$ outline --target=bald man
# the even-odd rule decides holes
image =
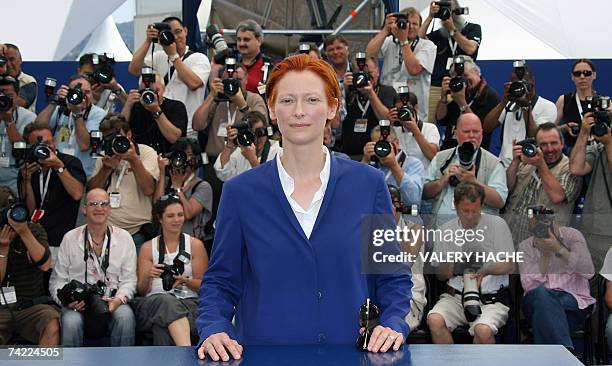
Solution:
[[[433,221],[429,222],[437,227],[457,216],[453,201],[454,187],[459,182],[472,182],[483,188],[485,192],[485,197],[483,211],[492,214],[498,214],[500,209],[504,206],[508,192],[505,171],[499,159],[481,147],[483,136],[482,124],[478,116],[472,113],[466,113],[461,115],[457,122],[456,134],[459,146],[455,148],[443,150],[435,155],[427,171],[423,193],[423,198],[430,198],[434,200],[432,212]],[[464,143],[471,143],[475,149],[472,164],[465,166],[461,166],[458,151],[459,147]]]
[[[82,347],[87,323],[109,324],[107,328],[101,330],[99,334],[87,334],[88,339],[110,335],[110,346],[130,346],[134,344],[135,330],[135,319],[132,309],[127,303],[134,295],[136,288],[136,250],[131,236],[127,231],[108,223],[108,217],[111,210],[109,197],[106,191],[99,189],[93,189],[87,193],[82,210],[86,217],[86,224],[69,231],[64,237],[60,246],[58,257],[50,282],[50,292],[55,302],[62,306],[61,330],[62,334],[62,345],[68,347]],[[87,283],[92,284],[102,281],[108,289],[102,299],[108,307],[110,314],[107,318],[93,317],[87,310],[88,303],[59,297],[57,292],[73,279],[85,284],[85,272],[87,272]],[[82,260],[87,252],[87,261]]]

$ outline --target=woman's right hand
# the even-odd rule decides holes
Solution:
[[[226,332],[211,334],[202,344],[198,351],[198,357],[203,360],[208,354],[213,361],[230,361],[230,355],[236,360],[240,359],[243,351],[243,348],[237,341],[230,338]]]
[[[154,263],[150,269],[149,273],[149,277],[153,279],[154,278],[159,278],[160,276],[163,272],[165,266],[162,264],[160,264]]]

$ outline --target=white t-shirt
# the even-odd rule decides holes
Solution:
[[[400,54],[401,47],[398,43],[393,43],[393,36],[388,36],[383,43],[379,56],[384,58],[384,61],[381,74],[381,84],[391,86],[397,89],[401,85],[408,85],[411,92],[413,92],[417,97],[419,105],[424,107],[420,109],[418,115],[420,120],[428,122],[428,103],[431,78],[435,60],[437,47],[434,43],[426,39],[419,39],[413,52],[423,69],[418,75],[414,76],[410,75]]]
[[[425,171],[428,169],[430,162],[424,155],[413,134],[413,133],[404,128],[402,132],[402,127],[393,127],[400,141],[401,150],[405,152],[409,156],[419,159],[422,163]],[[439,145],[440,137],[437,127],[431,123],[424,122],[421,131],[427,141],[434,144]]]
[[[180,79],[175,69],[165,87],[165,91],[164,96],[167,98],[180,101],[184,103],[187,111],[188,118],[187,133],[187,137],[193,138],[197,138],[197,131],[192,130],[192,118],[195,111],[200,105],[204,99],[205,95],[205,89],[211,69],[209,60],[206,55],[197,52],[192,54],[183,61],[202,81],[203,85],[196,90],[190,90],[188,86]],[[153,67],[162,79],[170,72],[171,64],[167,55],[160,46],[156,46],[161,49],[155,51],[153,55],[153,65],[150,53],[145,57],[144,64]],[[187,47],[186,52],[190,49]]]
[[[524,113],[521,111],[507,113],[505,108],[500,115],[499,122],[503,127],[503,138],[501,150],[499,157],[505,167],[509,166],[512,160],[512,140],[516,139],[517,142],[526,138],[525,120]],[[557,110],[554,103],[539,96],[532,110],[532,114],[535,120],[536,125],[540,125],[547,122],[555,123],[557,115]]]

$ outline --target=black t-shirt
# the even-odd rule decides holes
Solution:
[[[347,93],[346,99],[347,107],[347,114],[342,124],[342,152],[348,155],[358,155],[363,153],[363,148],[366,143],[370,141],[370,133],[373,128],[378,125],[379,121],[370,103],[364,115],[359,106],[359,92],[356,90],[352,90]],[[394,102],[398,97],[397,93],[393,87],[383,85],[379,85],[377,95],[380,100],[388,109],[394,107]],[[355,132],[355,120],[363,118],[367,119],[367,127],[365,132]],[[364,108],[369,99],[361,97],[360,102]]]
[[[30,300],[36,297],[45,296],[45,292],[43,272],[33,265],[26,246],[22,241],[20,236],[16,236],[10,244],[7,267],[7,274],[3,282],[3,287],[7,284],[15,287],[18,301]],[[48,247],[47,239],[47,235],[44,228],[40,224],[34,223],[28,224],[30,230],[37,241],[45,247]]]
[[[443,36],[439,29],[428,34],[427,38],[433,42],[437,47],[437,53],[431,79],[431,85],[434,86],[440,87],[442,82],[443,77],[448,75],[446,68],[448,58],[453,56],[451,48],[449,44],[449,39]],[[466,23],[461,32],[467,39],[476,41],[480,47],[482,34],[480,24]],[[466,55],[468,54],[457,45],[455,55]],[[477,60],[478,51],[478,47],[476,51],[473,55],[470,55],[473,60]]]
[[[42,171],[36,172],[32,175],[31,182],[35,198],[36,208],[42,208],[45,213],[39,223],[43,226],[47,233],[49,246],[59,247],[65,233],[69,231],[75,227],[79,210],[80,200],[74,200],[66,190],[63,185],[56,171],[51,169],[48,190],[45,197],[45,200],[41,206],[40,181],[40,176]],[[66,170],[78,181],[85,187],[86,183],[86,176],[81,161],[73,156],[58,152],[57,156],[64,164]],[[20,172],[18,176],[18,183],[20,187],[22,177]],[[43,173],[43,187],[47,176]],[[25,197],[20,198],[25,201]]]
[[[494,89],[487,85],[483,89],[479,96],[474,98],[470,108],[480,119],[483,124],[487,113],[500,103],[500,98]],[[460,114],[459,106],[453,101],[447,104],[447,113],[445,118],[437,121],[437,125],[446,126],[446,130],[441,149],[449,148],[455,146],[456,146],[456,140],[453,144],[453,132]],[[490,143],[490,134],[484,134],[481,146],[488,150]],[[471,99],[468,97],[468,105]]]
[[[153,148],[159,153],[165,153],[170,151],[171,144],[162,134],[157,123],[153,117],[152,113],[146,110],[140,103],[136,103],[132,108],[130,116],[130,123],[132,135],[134,142],[147,145]],[[187,112],[184,104],[180,101],[164,98],[160,107],[167,119],[175,126],[181,130],[181,137],[186,135],[188,119]]]

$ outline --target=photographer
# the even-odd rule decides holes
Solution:
[[[14,99],[15,104],[31,111],[32,112],[36,112],[37,89],[37,82],[34,77],[23,72],[21,68],[22,62],[22,57],[19,49],[15,44],[5,43],[2,48],[4,51],[0,53],[4,55],[7,61],[6,65],[7,67],[6,71],[9,75],[18,80],[19,84],[19,95]]]
[[[36,121],[26,126],[23,135],[30,148],[26,154],[28,158],[19,170],[18,177],[19,197],[27,206],[32,221],[40,223],[47,232],[48,241],[53,257],[53,263],[55,263],[58,248],[65,233],[74,228],[77,220],[79,204],[84,192],[86,177],[80,160],[72,156],[61,153],[57,150],[50,126],[43,122]],[[44,156],[37,157],[35,150],[43,151]]]
[[[80,160],[87,176],[91,175],[95,162],[90,153],[91,149],[90,142],[90,132],[99,129],[100,123],[106,114],[105,110],[93,104],[93,98],[91,86],[89,79],[80,75],[76,75],[70,78],[69,85],[62,85],[58,90],[56,95],[40,113],[37,120],[49,123],[52,129],[57,144],[58,150],[65,154],[74,156]]]
[[[224,148],[214,164],[214,168],[217,176],[221,181],[225,181],[261,164],[274,159],[280,148],[279,142],[269,139],[267,131],[267,125],[265,116],[258,112],[254,111],[246,114],[240,123],[237,123],[232,126],[227,125],[227,140]],[[252,141],[244,140],[247,136],[254,139]],[[244,142],[252,142],[245,147]]]
[[[519,250],[524,253],[524,260],[520,265],[521,283],[524,290],[523,305],[523,312],[529,321],[532,331],[535,344],[560,344],[574,352],[574,347],[571,336],[573,332],[583,328],[585,319],[591,312],[590,307],[597,301],[591,296],[589,281],[595,274],[594,267],[583,235],[576,229],[564,226],[557,222],[553,212],[542,206],[533,208],[534,213],[530,223],[530,228],[533,234],[519,244]]]
[[[18,163],[13,155],[12,149],[14,142],[23,141],[23,132],[26,125],[34,121],[36,117],[34,113],[22,107],[17,105],[14,101],[18,94],[19,90],[19,84],[17,80],[9,75],[0,75],[0,93],[4,94],[4,98],[8,98],[10,106],[7,110],[0,111],[0,185],[5,185],[16,191],[17,187]]]
[[[184,208],[185,224],[185,231],[194,237],[204,241],[206,236],[205,227],[212,215],[213,192],[209,183],[196,176],[195,172],[201,165],[201,148],[195,139],[181,138],[172,146],[169,158],[160,157],[158,161],[160,174],[153,200],[157,203],[164,195],[173,194],[179,198]]]
[[[155,74],[155,81],[151,83],[140,80],[139,90],[131,89],[121,113],[130,124],[134,142],[150,146],[159,153],[165,153],[169,151],[171,146],[182,136],[186,135],[188,123],[188,117],[185,106],[182,102],[165,97],[166,89],[159,75]],[[152,101],[144,94],[152,90]]]
[[[127,303],[133,297],[136,287],[136,253],[133,241],[128,232],[107,222],[112,208],[109,195],[103,189],[92,189],[87,194],[82,211],[86,218],[86,224],[70,231],[63,237],[57,261],[50,279],[49,290],[55,302],[62,306],[62,345],[66,347],[80,347],[83,343],[83,338],[89,336],[95,338],[110,333],[110,345],[114,347],[134,345],[135,333],[135,320],[133,311]],[[72,286],[76,280],[84,290],[85,299],[81,299]]]
[[[194,322],[197,317],[198,295],[203,275],[208,266],[208,257],[202,241],[182,232],[184,217],[183,203],[174,196],[167,196],[155,204],[153,212],[155,220],[161,228],[162,234],[143,244],[138,257],[138,292],[146,297],[136,304],[137,325],[140,331],[152,332],[154,345],[162,345],[191,346],[194,339],[197,343],[197,329]]]
[[[187,113],[187,137],[197,138],[197,132],[192,129],[192,116],[204,98],[205,92],[205,86],[208,80],[210,72],[210,63],[206,55],[190,50],[186,43],[188,29],[178,17],[168,17],[158,23],[147,25],[146,38],[142,45],[134,52],[133,57],[128,67],[128,71],[134,75],[139,76],[144,65],[152,67],[156,73],[163,77],[166,97],[184,103]],[[150,47],[157,48],[151,57]]]
[[[513,139],[513,159],[506,171],[507,182],[509,195],[505,209],[506,213],[505,218],[511,228],[515,243],[519,243],[529,236],[529,224],[527,215],[529,207],[541,205],[554,209],[556,213],[556,219],[560,224],[565,226],[569,225],[572,213],[582,185],[582,179],[570,173],[569,158],[562,153],[563,141],[560,130],[552,121],[538,126],[534,141],[522,141],[520,145]]]
[[[451,218],[456,216],[455,204],[453,198],[454,186],[460,182],[471,182],[481,187],[484,191],[484,198],[482,202],[485,206],[485,212],[495,214],[504,206],[508,191],[505,171],[498,158],[482,148],[481,144],[483,136],[480,120],[474,113],[463,114],[458,120],[456,133],[459,147],[443,150],[436,154],[427,170],[423,192],[423,198],[430,198],[434,199],[432,211],[433,217],[437,223],[436,227]],[[466,157],[462,156],[463,147],[469,147],[472,152]],[[467,161],[461,161],[467,157]]]
[[[372,57],[367,57],[362,71],[368,75],[369,79],[365,86],[359,87],[353,85],[354,76],[353,72],[347,71],[344,76],[344,87],[346,91],[346,102],[347,114],[342,123],[342,151],[355,160],[361,160],[364,146],[369,140],[369,135],[371,131],[378,123],[379,119],[386,119],[389,113],[389,108],[394,107],[394,102],[397,98],[397,93],[392,87],[379,84],[379,78],[377,60]]]
[[[415,205],[419,208],[421,200],[423,185],[424,168],[418,159],[408,156],[400,148],[400,143],[393,129],[389,130],[390,134],[385,139],[392,146],[387,156],[382,157],[375,154],[375,146],[381,139],[381,126],[375,126],[370,133],[371,139],[363,148],[363,154],[362,163],[369,164],[382,171],[385,176],[385,181],[387,185],[397,187],[401,193],[402,202],[408,207]]]
[[[447,290],[428,314],[427,322],[431,332],[433,343],[453,344],[451,333],[456,327],[468,325],[470,335],[474,336],[474,344],[495,344],[495,335],[508,319],[509,307],[505,304],[508,299],[509,274],[514,270],[514,262],[471,262],[467,264],[460,262],[440,262],[432,261],[437,277],[441,281],[447,281]],[[504,220],[497,216],[483,213],[482,209],[485,199],[485,193],[482,187],[470,182],[462,182],[454,191],[454,204],[457,209],[458,220],[452,220],[440,227],[441,232],[453,231],[455,235],[464,234],[465,242],[461,247],[452,240],[436,240],[433,252],[444,253],[460,251],[464,253],[488,253],[497,254],[514,252],[510,230]],[[482,236],[475,235],[468,238],[467,230],[482,231]],[[472,299],[468,300],[468,290],[478,293],[476,302]],[[475,312],[473,306],[481,310]]]
[[[252,19],[247,19],[239,23],[236,27],[236,43],[237,49],[240,54],[238,61],[245,66],[247,74],[247,82],[245,88],[247,91],[258,94],[258,87],[263,78],[263,73],[262,68],[265,62],[270,60],[261,50],[261,46],[263,42],[263,31],[260,25]]]
[[[109,216],[110,223],[130,232],[137,248],[145,241],[154,236],[154,230],[150,222],[151,218],[152,198],[154,194],[157,181],[160,175],[156,153],[150,146],[133,143],[129,124],[121,114],[109,114],[100,125],[100,130],[104,137],[104,143],[108,148],[105,156],[96,160],[94,171],[88,183],[88,190],[95,188],[100,188],[108,192],[110,196],[112,210]],[[117,151],[118,147],[122,151]]]
[[[455,132],[457,121],[462,114],[469,113],[475,113],[482,122],[487,115],[499,102],[499,98],[496,92],[481,75],[480,67],[468,56],[462,56],[458,59],[455,59],[449,76],[444,76],[441,87],[442,92],[436,108],[435,116],[438,126],[445,126],[445,134],[441,145],[441,149],[445,149],[457,146]],[[484,134],[482,146],[487,150],[489,147],[489,142],[490,138],[489,134]]]
[[[518,68],[514,66],[511,76],[511,81],[504,84],[504,93],[502,101],[486,115],[483,126],[484,132],[488,134],[492,133],[498,126],[503,125],[501,136],[501,151],[499,157],[506,168],[513,159],[513,140],[519,141],[529,137],[535,137],[537,126],[547,122],[555,123],[557,116],[556,108],[554,103],[538,95],[535,88],[535,78],[530,68],[526,63]]]
[[[612,135],[609,125],[607,129],[607,133],[602,136],[592,136],[596,143],[587,146],[591,130],[596,122],[592,112],[588,112],[583,117],[580,131],[570,157],[570,170],[572,174],[579,176],[591,174],[585,198],[581,231],[585,236],[594,260],[595,267],[600,268],[605,254],[612,243],[612,227],[610,223],[612,219]]]
[[[60,341],[59,324],[59,313],[54,307],[49,305],[49,300],[44,287],[44,274],[51,266],[51,257],[44,228],[38,224],[27,224],[27,211],[20,211],[26,215],[20,216],[16,195],[8,186],[0,186],[0,211],[2,215],[0,221],[4,222],[0,229],[0,286],[2,286],[2,304],[5,297],[9,305],[0,307],[0,345],[8,344],[13,334],[18,334],[28,341],[43,346],[51,346],[58,345]],[[13,300],[9,300],[12,294]]]
[[[351,71],[349,56],[349,47],[348,42],[345,37],[340,34],[326,36],[323,44],[327,62],[331,65],[336,73],[340,88],[341,95],[338,112],[331,122],[332,132],[332,146],[336,149],[342,148],[342,124],[347,114],[347,107],[346,103],[348,91],[345,85],[345,81],[346,73]]]
[[[398,19],[398,14],[394,13],[387,14],[384,26],[381,30],[367,45],[366,53],[370,56],[384,59],[381,75],[381,84],[392,86],[397,90],[401,85],[408,85],[423,105],[428,106],[430,82],[436,55],[436,46],[429,40],[419,38],[418,34],[422,21],[420,14],[415,8],[411,7],[400,11],[406,18]],[[419,113],[419,119],[423,121],[429,121],[428,114],[428,108],[423,108]]]
[[[127,99],[127,94],[124,89],[117,81],[115,77],[114,69],[115,59],[106,54],[100,55],[90,53],[82,55],[79,59],[79,67],[77,71],[79,75],[87,76],[92,84],[92,89],[93,103],[107,112],[115,112],[117,101],[123,106]],[[101,75],[106,78],[110,78],[110,81],[102,80],[95,80]]]

